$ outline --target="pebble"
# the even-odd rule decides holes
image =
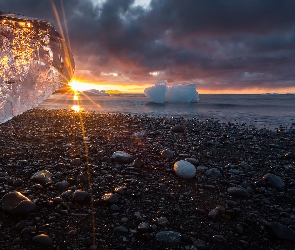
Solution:
[[[57,189],[62,191],[67,189],[69,187],[69,183],[67,181],[63,181],[61,182],[57,182],[55,185],[55,186]]]
[[[272,187],[279,189],[284,187],[285,185],[285,184],[281,178],[273,174],[269,173],[267,174],[265,174],[262,178],[262,180],[264,180]]]
[[[111,193],[107,193],[102,196],[102,200],[109,203],[118,203],[119,199],[119,196],[116,194]]]
[[[225,237],[221,235],[213,235],[212,237],[212,241],[217,244],[225,244],[227,241]]]
[[[195,177],[196,173],[196,169],[194,165],[186,161],[182,160],[180,160],[174,164],[174,171],[176,174],[178,176],[184,179],[190,179],[194,177]]]
[[[115,233],[116,232],[123,233],[128,233],[129,231],[126,227],[122,226],[118,226],[114,228]]]
[[[172,243],[176,243],[180,242],[180,240],[181,234],[177,232],[171,231],[161,231],[156,234],[156,240],[161,242]]]
[[[173,152],[167,149],[163,150],[161,153],[161,157],[164,158],[170,159],[173,158]]]
[[[288,240],[295,242],[295,231],[277,222],[269,222],[265,224],[265,226],[266,230],[272,235],[276,237],[276,238]]]
[[[52,174],[47,170],[43,170],[36,172],[31,178],[30,180],[36,183],[38,183],[44,186],[52,183]]]
[[[172,127],[171,126],[171,131],[177,133],[183,133],[185,131],[185,127],[181,125],[176,125]]]
[[[167,218],[165,217],[161,217],[157,219],[157,224],[161,226],[166,226],[169,222]]]
[[[211,177],[215,177],[217,178],[222,176],[221,172],[216,168],[212,168],[208,170],[205,172],[206,175]]]
[[[91,198],[89,193],[85,191],[81,190],[76,190],[73,194],[73,202],[81,203],[90,202],[90,200]]]
[[[144,166],[144,162],[143,161],[139,159],[135,159],[133,162],[132,166],[136,168],[142,168]]]
[[[116,162],[121,163],[127,163],[125,164],[132,163],[134,161],[134,157],[131,155],[125,152],[121,151],[118,151],[114,152],[111,158],[113,160]]]
[[[189,162],[194,165],[196,165],[200,162],[196,159],[194,158],[185,158],[185,161]]]
[[[36,205],[28,198],[19,192],[15,191],[6,194],[3,196],[1,201],[3,210],[15,215],[24,215],[33,212],[35,212],[37,209]]]
[[[231,196],[245,198],[249,197],[250,195],[245,189],[238,187],[229,187],[227,190],[227,191]]]
[[[208,217],[214,220],[215,219],[219,216],[220,213],[219,213],[218,209],[214,209],[212,210],[208,213]]]
[[[141,222],[138,226],[138,228],[137,226],[138,231],[143,232],[148,231],[148,230],[150,226],[148,222]]]
[[[51,246],[53,243],[52,237],[51,239],[48,235],[44,234],[39,234],[41,235],[38,235],[34,237],[33,236],[33,241],[40,244],[45,245]]]

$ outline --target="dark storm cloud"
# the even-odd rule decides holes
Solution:
[[[64,9],[71,47],[77,62],[77,73],[80,69],[89,70],[98,80],[101,72],[116,72],[135,81],[148,81],[153,82],[163,78],[173,81],[181,81],[202,80],[202,87],[207,86],[211,88],[227,87],[238,88],[245,88],[251,86],[288,87],[295,83],[295,16],[295,1],[291,0],[175,0],[152,0],[147,10],[133,4],[134,0],[109,0],[100,4],[94,3],[89,0],[62,0],[62,6],[60,1],[39,0],[0,0],[0,10],[22,14],[48,20],[58,27],[52,7],[52,2],[56,6],[65,31],[62,8]],[[162,72],[158,77],[152,77],[148,72],[157,71]]]

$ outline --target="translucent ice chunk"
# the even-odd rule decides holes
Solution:
[[[19,114],[27,110],[35,107],[57,89],[68,82],[72,77],[74,70],[74,59],[63,38],[54,28],[51,23],[46,21],[14,14],[0,12],[0,124]]]
[[[159,103],[184,103],[197,102],[199,98],[199,95],[196,89],[196,84],[194,83],[178,83],[174,85],[169,87],[167,81],[160,81],[162,82],[157,82],[154,86],[146,88],[144,91],[145,96],[149,98],[152,102]]]
[[[164,103],[165,101],[165,94],[167,90],[168,86],[166,85],[168,84],[167,81],[160,81],[162,82],[157,82],[154,86],[146,88],[144,91],[145,96],[147,96],[152,102],[159,103]]]

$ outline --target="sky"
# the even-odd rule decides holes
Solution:
[[[53,4],[57,10],[62,28],[76,63],[75,77],[80,81],[99,84],[104,89],[118,89],[128,92],[143,92],[143,89],[161,80],[167,80],[171,85],[180,82],[196,82],[199,93],[258,93],[273,92],[280,93],[295,92],[295,0],[150,0],[41,0],[0,0],[0,12],[10,12],[48,20],[60,31],[57,18],[53,10]]]

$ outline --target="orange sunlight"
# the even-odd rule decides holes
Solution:
[[[145,88],[152,86],[154,84],[146,84],[140,85],[124,83],[122,84],[116,83],[110,84],[100,83],[88,82],[75,78],[74,78],[69,82],[69,86],[75,91],[83,91],[93,89],[100,90],[98,91],[104,90],[108,93],[110,94],[127,93],[131,94],[132,93],[136,94],[141,93],[143,93]]]
[[[149,87],[154,86],[154,83],[147,84],[145,83],[136,84],[124,83],[114,83],[110,84],[102,83],[88,82],[75,78],[69,83],[69,84],[74,91],[83,91],[93,89],[100,90],[98,91],[104,90],[110,94],[117,94],[121,93],[128,94],[143,94],[145,88]],[[197,91],[201,94],[254,94],[277,93],[283,94],[288,93],[295,93],[295,87],[285,88],[276,88],[276,89],[252,87],[253,88],[230,89],[226,88],[222,89],[223,88],[217,89],[210,89],[204,88],[202,84],[197,85]]]

